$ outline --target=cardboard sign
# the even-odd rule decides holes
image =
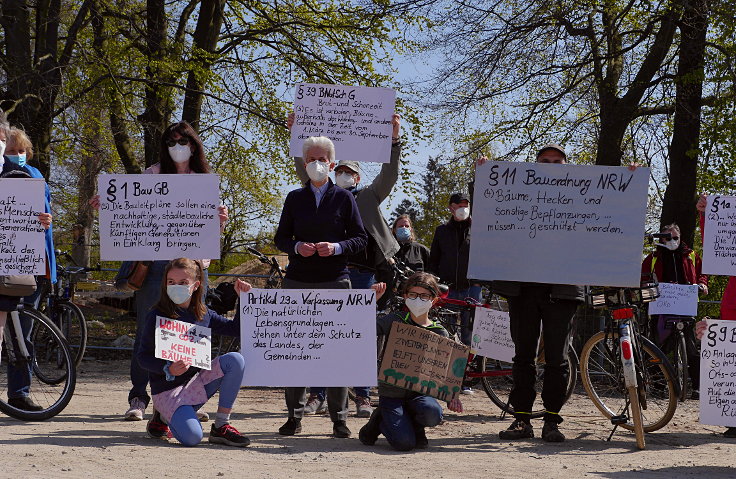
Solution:
[[[707,196],[703,242],[702,272],[706,274],[723,275],[731,276],[736,275],[736,196],[719,196]]]
[[[45,183],[43,179],[13,178],[0,179],[0,275],[46,275],[45,231],[37,216],[45,211]]]
[[[246,367],[243,382],[244,386],[343,386],[357,384],[368,386],[376,385],[376,303],[374,290],[303,290],[297,289],[277,290],[253,289],[240,295],[241,321],[241,345]]]
[[[701,341],[700,384],[700,422],[704,424],[732,427],[736,427],[736,321],[718,320],[709,320],[707,329]]]
[[[560,284],[597,285],[631,287],[640,285],[641,254],[647,201],[649,168],[641,168],[631,171],[625,167],[580,166],[489,161],[476,169],[468,278],[486,280],[500,280]]]
[[[219,187],[219,176],[211,174],[166,174],[114,175],[104,174],[98,177],[98,190],[100,194],[100,215],[99,220],[100,242],[100,255],[103,260],[169,260],[182,257],[197,259],[205,258],[214,259],[220,258]]]
[[[467,363],[469,347],[422,328],[400,322],[394,322],[386,339],[385,348],[379,370],[379,381],[449,402],[457,396],[461,389]]]
[[[659,283],[658,287],[660,295],[656,301],[649,303],[649,315],[662,314],[666,314],[688,316],[696,316],[698,307],[698,285],[687,285],[668,283]]]
[[[485,308],[476,308],[472,338],[472,349],[477,355],[511,363],[515,353],[515,349],[510,330],[510,320],[509,313]]]
[[[211,369],[211,328],[199,326],[194,324],[157,316],[156,321],[155,352],[155,357],[173,362],[182,360],[189,365],[199,368],[209,370]]]
[[[305,139],[312,136],[325,136],[331,139],[335,146],[335,156],[337,160],[346,159],[357,161],[386,163],[390,161],[392,134],[391,122],[395,107],[395,90],[386,88],[334,85],[311,84],[301,83],[296,86],[294,107],[295,122],[291,130],[290,155],[296,157],[303,157],[302,146]]]

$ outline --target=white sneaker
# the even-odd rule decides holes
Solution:
[[[355,400],[356,410],[356,417],[362,417],[367,418],[371,416],[373,409],[370,399],[365,397],[357,396]]]
[[[471,395],[475,393],[475,391],[470,387],[463,387],[461,391],[462,394]]]
[[[129,421],[139,421],[143,420],[144,412],[145,414],[146,405],[143,401],[138,398],[133,398],[130,402],[130,408],[126,412],[124,418]]]

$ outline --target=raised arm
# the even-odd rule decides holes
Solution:
[[[400,132],[400,115],[394,114],[392,118],[393,131],[392,136],[391,156],[389,162],[383,164],[379,173],[371,184],[367,188],[373,191],[380,203],[384,201],[391,192],[398,179],[401,153]]]

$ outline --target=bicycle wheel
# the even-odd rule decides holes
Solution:
[[[72,354],[60,331],[47,317],[34,310],[26,308],[25,312],[32,317],[34,322],[32,336],[33,340],[32,363],[15,358],[15,354],[4,348],[0,357],[0,411],[15,418],[28,421],[45,420],[58,414],[67,406],[74,392],[76,381],[76,372]],[[27,375],[31,377],[28,397],[43,408],[39,411],[28,411],[12,407],[7,401],[8,393],[13,385],[9,384],[9,374]],[[43,372],[55,380],[51,382],[40,379],[38,372]],[[6,334],[11,334],[10,328],[6,327]]]
[[[53,306],[49,318],[57,325],[69,344],[75,358],[75,365],[79,366],[85,353],[88,335],[86,321],[82,312],[76,304],[66,301],[56,301]]]
[[[632,386],[628,388],[628,394],[630,402],[629,406],[630,406],[631,417],[633,422],[637,445],[638,449],[643,450],[645,447],[645,440],[643,424],[643,418],[642,411],[639,400],[639,393],[638,388]]]
[[[509,397],[513,387],[512,364],[488,358],[482,357],[480,361],[480,370],[488,375],[481,376],[481,382],[486,393],[494,404],[507,413],[514,414],[514,410],[509,401]],[[567,356],[568,372],[569,370],[565,399],[565,403],[570,397],[576,385],[578,363],[577,356],[573,348],[569,346]],[[532,419],[544,416],[545,409],[538,395],[531,414]],[[537,377],[535,387],[535,391],[541,391],[543,386],[544,372],[544,364],[537,364]]]
[[[623,376],[618,338],[618,333],[608,334],[600,332],[592,336],[583,347],[580,359],[580,368],[582,381],[588,396],[603,415],[609,419],[624,412],[628,395]],[[636,364],[638,376],[642,382],[639,386],[639,401],[641,405],[644,432],[651,432],[660,429],[670,421],[677,406],[678,396],[672,367],[659,349],[645,337],[639,336],[637,347],[641,348],[643,366]],[[631,419],[621,426],[629,430],[634,430],[634,425]]]
[[[680,401],[685,401],[688,396],[688,382],[689,376],[688,363],[687,348],[683,332],[677,331],[677,340],[674,366],[677,378],[680,385]]]

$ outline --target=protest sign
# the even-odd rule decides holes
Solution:
[[[725,320],[708,320],[708,326],[701,343],[700,382],[700,422],[704,424],[736,427],[736,322]]]
[[[702,272],[708,274],[732,276],[736,275],[736,196],[722,196],[714,195],[707,197],[707,204],[705,212],[705,221],[703,243]]]
[[[515,350],[510,330],[510,320],[508,312],[494,310],[486,308],[476,308],[474,320],[471,349],[478,355],[506,362],[512,362]]]
[[[0,179],[0,275],[46,275],[45,232],[37,216],[45,211],[45,183],[43,179],[15,178]]]
[[[456,397],[461,389],[467,363],[469,347],[439,335],[429,330],[397,321],[392,324],[390,332],[386,339],[384,351],[379,370],[379,381],[422,394],[431,396],[443,401],[450,401]]]
[[[468,278],[487,280],[507,280],[543,283],[619,286],[638,286],[640,282],[641,254],[647,199],[649,168],[639,168],[632,171],[624,167],[578,166],[551,164],[503,162],[491,161],[477,167],[472,208],[473,213]]]
[[[660,297],[649,304],[649,315],[662,314],[666,314],[688,316],[696,316],[698,307],[698,285],[687,285],[668,283],[658,283]]]
[[[244,386],[342,386],[356,384],[371,386],[377,384],[376,359],[376,309],[375,292],[371,290],[303,290],[299,289],[277,290],[253,289],[240,295],[241,321],[241,345],[246,367],[243,382]]]
[[[207,370],[211,370],[211,328],[205,327],[190,323],[157,316],[156,321],[155,346],[155,357],[173,362],[182,360],[188,365]]]
[[[169,260],[182,257],[197,259],[216,259],[220,257],[220,226],[218,213],[219,199],[219,176],[211,174],[165,174],[117,175],[103,174],[98,177],[98,190],[100,194],[100,252],[102,260]]]
[[[295,121],[291,130],[290,155],[296,157],[303,157],[302,144],[309,136],[325,136],[331,139],[335,146],[335,156],[337,160],[344,159],[367,162],[389,162],[392,142],[392,126],[391,122],[395,107],[395,90],[386,88],[313,84],[297,83],[294,106]]]

